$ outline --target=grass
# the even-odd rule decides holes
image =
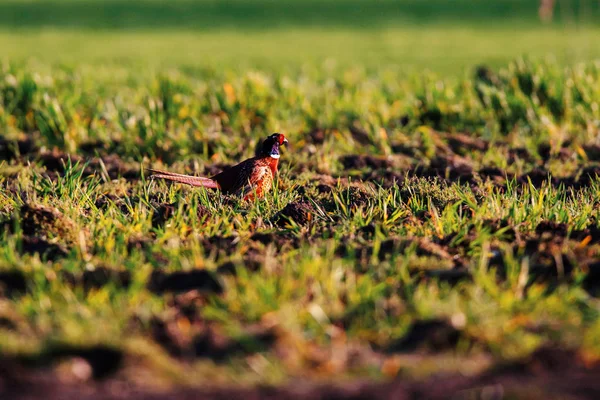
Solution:
[[[326,65],[341,70],[356,66],[377,69],[388,66],[409,73],[426,69],[445,75],[460,76],[477,64],[483,63],[498,68],[523,55],[539,58],[552,57],[569,64],[597,59],[600,55],[600,48],[595,39],[598,34],[598,7],[596,1],[560,2],[554,23],[544,24],[537,19],[537,2],[508,0],[482,1],[376,1],[329,1],[313,3],[302,1],[275,2],[271,1],[174,1],[167,4],[150,0],[136,3],[59,0],[39,2],[10,1],[0,4],[0,42],[4,57],[14,61],[37,59],[43,64],[126,64],[136,68],[152,66],[159,70],[170,67],[233,69],[240,72],[253,67],[279,71]]]
[[[598,309],[595,274],[598,240],[597,119],[598,67],[590,64],[572,69],[520,60],[499,71],[481,70],[478,78],[439,80],[426,74],[399,80],[392,72],[373,74],[354,69],[332,77],[254,72],[238,75],[207,72],[201,79],[180,69],[165,74],[99,73],[97,69],[54,69],[46,75],[18,64],[4,66],[0,126],[7,134],[2,167],[2,270],[23,277],[25,288],[6,280],[2,315],[11,328],[1,329],[3,354],[34,359],[93,344],[118,348],[139,369],[156,378],[156,385],[243,382],[282,383],[290,376],[388,376],[398,372],[396,354],[434,348],[426,360],[450,355],[460,365],[476,359],[471,373],[524,356],[545,345],[574,348],[587,360],[597,360]],[[199,173],[248,157],[265,132],[284,131],[293,146],[282,158],[280,177],[274,191],[263,200],[251,202],[146,180],[142,165]],[[431,319],[458,331],[438,343],[424,332],[415,349],[401,339]],[[403,376],[425,376],[439,369],[426,361],[401,368]],[[205,271],[199,278],[190,271]]]
[[[395,69],[407,73],[414,73],[424,68],[442,75],[462,76],[482,61],[495,68],[501,67],[514,58],[525,54],[537,58],[551,57],[564,64],[593,60],[600,56],[600,48],[595,39],[599,30],[593,28],[565,33],[563,29],[541,28],[524,28],[516,31],[500,27],[482,31],[461,27],[440,28],[394,27],[387,29],[369,30],[360,34],[350,30],[328,30],[323,28],[293,29],[275,33],[271,31],[248,34],[244,32],[171,32],[166,35],[162,32],[142,33],[59,31],[52,30],[40,32],[0,33],[0,43],[13,60],[46,60],[73,65],[104,63],[117,66],[126,64],[143,68],[152,67],[156,70],[179,67],[245,70],[252,68],[296,71],[302,68],[322,67],[343,70],[349,67],[365,67],[375,71],[381,68]]]
[[[39,368],[57,384],[72,384],[94,378],[160,389],[173,387],[354,379],[358,377],[427,379],[436,374],[476,376],[550,348],[567,350],[569,362],[556,369],[566,376],[574,364],[591,368],[600,361],[598,283],[600,174],[600,70],[596,23],[563,1],[556,22],[545,26],[535,21],[535,2],[415,2],[328,2],[318,11],[312,3],[263,1],[255,9],[244,2],[77,2],[65,0],[50,2],[9,1],[0,5],[0,43],[5,59],[0,68],[0,361]],[[251,155],[261,139],[276,131],[284,133],[292,145],[282,154],[279,178],[265,199],[252,202],[147,179],[146,167],[208,176]],[[521,389],[506,385],[508,395],[525,396]],[[597,3],[579,2],[593,17]],[[565,394],[548,386],[546,396]]]

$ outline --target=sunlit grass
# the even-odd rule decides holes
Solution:
[[[600,359],[597,283],[586,281],[600,254],[598,231],[600,193],[598,144],[600,87],[598,27],[518,23],[502,25],[444,23],[374,24],[359,27],[292,24],[265,29],[249,24],[244,29],[136,28],[115,30],[51,25],[0,29],[0,134],[0,272],[20,273],[25,287],[12,292],[0,283],[0,353],[34,359],[60,343],[83,347],[101,343],[124,351],[128,367],[144,368],[157,386],[172,384],[284,383],[292,377],[310,378],[367,376],[377,378],[395,375],[384,366],[399,350],[394,346],[422,321],[441,321],[457,331],[460,339],[439,351],[418,353],[422,361],[402,366],[401,375],[421,377],[442,371],[462,372],[467,360],[473,374],[498,363],[520,358],[545,345],[576,349],[593,361]],[[284,133],[292,145],[283,151],[278,179],[266,197],[252,202],[148,179],[145,167],[207,175],[251,156],[258,141],[275,130]],[[156,275],[182,274],[184,283],[198,270],[214,285],[174,294],[152,286]],[[55,253],[31,251],[31,240],[39,238]],[[212,336],[233,344],[229,349],[210,348]],[[259,340],[264,331],[274,336],[273,342]],[[284,212],[288,206],[301,215],[294,218]]]
[[[35,59],[43,62],[89,64],[128,64],[158,68],[187,66],[190,70],[207,68],[218,71],[225,67],[240,70],[255,67],[282,70],[290,70],[322,68],[341,69],[356,66],[378,69],[383,67],[410,73],[425,69],[444,75],[462,76],[477,64],[487,64],[493,67],[498,67],[519,56],[526,54],[532,57],[550,57],[569,64],[597,59],[600,55],[600,46],[597,41],[598,29],[593,27],[576,29],[557,27],[537,28],[439,26],[415,26],[382,28],[357,31],[340,29],[304,28],[251,32],[224,31],[220,32],[91,32],[72,30],[23,31],[19,32],[0,31],[0,44],[4,57],[12,60]]]

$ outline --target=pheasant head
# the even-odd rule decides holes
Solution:
[[[278,133],[274,133],[266,138],[257,148],[256,156],[260,158],[264,158],[269,157],[275,159],[280,159],[280,146],[288,144],[288,141],[283,134]]]

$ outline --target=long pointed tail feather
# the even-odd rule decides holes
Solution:
[[[147,170],[155,175],[178,176],[176,177],[188,177],[206,180],[211,180],[210,178],[193,176],[189,175],[181,174],[167,171],[148,168],[147,169]]]
[[[196,187],[201,187],[219,189],[219,186],[217,182],[209,178],[193,176],[152,169],[148,169],[152,174],[149,178],[156,179],[162,179],[176,182],[190,185]]]

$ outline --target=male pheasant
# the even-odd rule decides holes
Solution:
[[[186,175],[150,169],[153,174],[151,178],[168,180],[199,187],[218,189],[224,193],[236,195],[251,201],[255,196],[261,199],[271,187],[276,174],[280,155],[280,146],[285,145],[288,141],[283,134],[275,133],[265,139],[258,148],[255,156],[227,169],[211,178]]]

